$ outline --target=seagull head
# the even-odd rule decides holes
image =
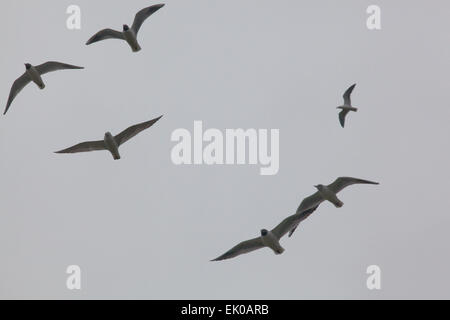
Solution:
[[[105,133],[105,138],[110,137],[112,137],[112,135],[109,131]]]
[[[129,26],[126,24],[124,24],[123,27],[123,31],[128,31],[129,30]]]
[[[268,234],[268,230],[264,229],[262,229],[261,232],[261,236],[266,236]]]
[[[319,190],[320,190],[324,187],[323,186],[322,184],[317,184],[319,185],[315,185],[314,187]]]
[[[27,70],[31,68],[31,64],[30,63],[26,63],[24,64]]]

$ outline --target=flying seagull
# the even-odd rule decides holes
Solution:
[[[298,207],[297,212],[302,212],[310,208],[315,208],[319,205],[324,201],[327,200],[334,204],[338,208],[343,206],[343,202],[337,198],[337,194],[342,190],[348,186],[355,184],[372,184],[377,185],[380,183],[361,179],[349,177],[339,177],[332,183],[326,186],[321,184],[314,186],[318,191],[312,195],[304,199]],[[290,238],[297,227],[298,223],[291,230],[289,233]]]
[[[290,216],[285,219],[273,229],[269,231],[263,228],[260,232],[260,236],[252,239],[241,242],[222,255],[210,261],[218,261],[232,258],[242,254],[247,253],[262,248],[267,247],[273,250],[276,255],[280,254],[284,252],[284,248],[281,247],[279,240],[295,226],[308,217],[313,212],[316,210],[317,206],[301,212],[299,212]]]
[[[26,85],[32,81],[41,89],[44,89],[45,85],[40,75],[59,70],[68,69],[83,69],[85,68],[68,64],[53,61],[49,61],[37,66],[33,66],[29,63],[25,63],[25,72],[18,78],[14,82],[11,88],[9,96],[4,113],[6,114],[12,102],[17,95]]]
[[[136,13],[131,29],[128,25],[124,24],[122,32],[114,30],[109,28],[101,30],[91,37],[86,43],[86,45],[99,41],[107,39],[119,39],[124,40],[128,43],[134,53],[142,49],[141,48],[137,40],[137,35],[140,28],[144,21],[155,12],[164,6],[164,4],[157,4],[145,8]]]
[[[339,114],[339,120],[342,127],[344,128],[346,115],[351,111],[357,112],[358,109],[352,106],[351,103],[351,94],[356,84],[354,84],[348,88],[343,95],[344,103],[342,106],[337,107],[337,109],[342,109],[342,110]]]
[[[150,127],[162,117],[162,114],[161,116],[146,122],[134,125],[126,129],[114,137],[110,132],[106,132],[103,140],[83,142],[66,149],[59,151],[54,153],[73,153],[93,151],[102,150],[108,150],[112,155],[115,161],[116,160],[120,159],[119,147],[124,143],[135,136],[142,131]]]

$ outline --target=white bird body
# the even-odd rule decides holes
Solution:
[[[264,229],[261,232],[261,240],[264,245],[264,246],[268,247],[273,250],[275,254],[279,254],[283,253],[285,249],[280,245],[279,240],[271,231],[268,231]]]
[[[327,186],[321,185],[319,185],[315,187],[317,187],[318,191],[324,200],[327,200],[332,203],[337,207],[342,207],[344,203],[340,200],[338,198],[336,194],[336,193],[331,190]]]
[[[107,132],[104,137],[104,141],[106,148],[113,156],[114,160],[119,160],[120,158],[119,147],[113,135],[109,132]]]
[[[40,89],[44,89],[45,87],[45,85],[41,77],[41,76],[34,66],[31,66],[26,69],[26,73],[30,78]]]
[[[136,34],[133,29],[127,28],[129,29],[122,31],[124,38],[131,48],[133,52],[136,52],[141,50],[141,48],[137,40]]]

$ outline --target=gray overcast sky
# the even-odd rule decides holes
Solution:
[[[448,40],[450,3],[446,1],[324,1],[207,0],[165,1],[166,6],[146,21],[138,34],[142,50],[134,54],[123,41],[109,40],[85,46],[87,39],[103,27],[120,29],[123,23],[131,24],[136,11],[156,2],[142,1],[50,1],[5,0],[0,2],[0,30],[4,30],[0,64],[1,101],[6,102],[12,82],[23,73],[25,61],[36,65],[50,59],[83,66],[86,70],[69,70],[44,75],[46,87],[42,92],[32,83],[17,96],[9,111],[0,121],[0,256],[0,298],[231,298],[242,299],[359,298],[450,298],[449,217],[450,198],[448,192],[450,153],[448,147],[450,108],[450,48]],[[193,120],[202,120],[205,128],[280,128],[280,170],[276,176],[260,176],[258,166],[175,166],[170,158],[172,131],[179,128],[193,129]],[[381,182],[380,186],[352,186],[339,195],[345,204],[340,210],[325,202],[291,237],[280,241],[286,251],[278,257],[267,248],[224,262],[208,262],[241,241],[258,235],[261,228],[270,228],[295,211],[301,200],[315,191],[313,184],[329,183],[343,174]],[[61,155],[52,152],[82,141],[102,138],[105,131],[117,133],[128,126],[163,114],[164,118],[121,148],[122,159],[114,162],[107,152]],[[352,101],[360,110],[349,115],[345,130],[339,126],[336,109],[347,86],[357,82]],[[67,265],[78,264],[82,270],[82,291],[70,291],[65,287]],[[369,31],[366,27],[366,9],[372,3],[382,7],[382,31]],[[373,263],[382,269],[382,291],[369,291],[366,287],[366,268]],[[67,30],[65,9],[72,3],[81,6],[82,30]]]

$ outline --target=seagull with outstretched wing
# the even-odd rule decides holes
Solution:
[[[242,254],[266,247],[271,248],[276,255],[280,254],[284,252],[284,248],[281,247],[279,240],[295,226],[308,217],[311,213],[315,211],[317,207],[293,214],[285,219],[273,229],[269,231],[263,228],[260,232],[260,236],[252,239],[241,242],[222,255],[210,261],[218,261],[232,258]]]
[[[117,39],[124,40],[128,43],[134,53],[142,49],[141,48],[137,40],[137,36],[138,32],[144,21],[154,13],[164,6],[164,4],[157,4],[145,8],[136,13],[131,29],[128,25],[124,24],[122,32],[114,30],[109,28],[101,30],[92,36],[86,43],[86,45],[103,40],[110,39]]]
[[[351,111],[356,113],[358,109],[352,106],[351,101],[351,94],[356,85],[357,84],[354,84],[348,88],[343,95],[344,103],[343,105],[337,107],[337,109],[341,109],[342,110],[339,114],[339,120],[342,127],[344,128],[346,115]]]
[[[314,186],[318,191],[312,195],[303,199],[297,210],[297,213],[302,212],[311,208],[317,208],[323,201],[327,200],[334,204],[337,207],[342,207],[344,203],[336,197],[338,193],[348,186],[355,184],[372,184],[377,185],[380,183],[367,180],[349,177],[339,177],[332,183],[326,186],[321,184]],[[297,227],[297,224],[289,231],[289,237],[291,236]]]
[[[110,152],[115,160],[120,159],[119,147],[124,143],[135,136],[142,131],[150,127],[159,120],[162,116],[161,116],[146,122],[134,125],[126,129],[114,137],[110,132],[106,132],[103,140],[83,142],[63,150],[54,153],[74,153],[94,151],[101,150],[106,150]]]
[[[14,82],[11,88],[6,107],[3,114],[6,114],[11,104],[14,99],[18,94],[28,83],[33,82],[41,89],[45,89],[45,85],[40,75],[59,70],[70,69],[83,69],[83,67],[76,66],[59,62],[53,61],[49,61],[33,67],[30,63],[25,63],[25,72],[18,78]]]

